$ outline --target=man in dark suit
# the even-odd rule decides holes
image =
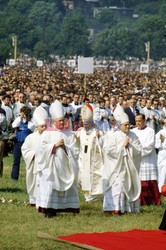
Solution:
[[[129,102],[129,107],[125,109],[124,110],[126,114],[127,114],[129,118],[129,122],[131,126],[131,128],[135,126],[136,125],[135,122],[135,116],[139,114],[139,111],[137,107],[136,106],[136,100],[133,98],[131,98]]]

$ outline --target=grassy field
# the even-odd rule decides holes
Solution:
[[[28,196],[26,192],[25,179],[25,166],[23,160],[21,163],[20,178],[18,182],[13,181],[10,179],[10,175],[12,162],[12,156],[4,158],[4,176],[0,180],[0,250],[9,249],[13,250],[22,249],[42,250],[57,249],[79,249],[79,248],[50,240],[38,238],[37,233],[40,231],[52,234],[56,236],[61,235],[66,235],[81,232],[92,232],[115,231],[122,231],[131,230],[135,228],[140,229],[157,229],[159,225],[166,206],[166,199],[163,199],[163,203],[162,206],[145,206],[141,208],[141,213],[137,215],[136,214],[132,214],[121,216],[109,216],[102,213],[102,202],[97,202],[90,204],[85,203],[84,198],[80,192],[80,207],[81,211],[79,215],[65,214],[60,214],[53,218],[48,219],[39,214],[36,209],[29,206],[28,203]]]

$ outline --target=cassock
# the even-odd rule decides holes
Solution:
[[[103,182],[103,186],[105,193],[103,205],[103,211],[120,211],[121,213],[128,212],[139,212],[139,198],[141,190],[141,184],[138,172],[139,170],[139,166],[141,150],[141,146],[139,141],[137,137],[134,133],[130,131],[128,135],[120,131],[114,132],[107,132],[104,142],[103,151],[104,149],[104,163]],[[124,140],[127,135],[131,139],[128,148],[125,148],[123,145]]]
[[[141,129],[135,128],[132,130],[138,137],[140,141],[142,147],[140,169],[139,176],[140,174],[142,188],[140,200],[141,200],[141,205],[146,205],[155,204],[159,205],[161,202],[157,185],[158,174],[157,169],[157,157],[155,147],[155,131],[152,129],[148,127],[145,126]]]
[[[80,174],[79,172],[81,188],[85,195],[86,201],[96,200],[101,198],[103,193],[102,184],[103,161],[103,156],[101,147],[102,139],[103,138],[98,138],[96,134],[96,129],[92,129],[87,131],[83,128],[80,129],[80,130],[76,132],[77,140],[79,144],[80,148],[79,161],[79,166]]]
[[[27,191],[29,195],[30,204],[36,204],[37,189],[39,184],[39,181],[37,181],[37,163],[38,165],[37,154],[39,145],[41,137],[41,134],[37,131],[28,136],[23,144],[21,148],[22,153],[26,166],[26,179]]]
[[[56,209],[56,211],[68,211],[69,208],[73,212],[79,212],[78,184],[78,162],[77,160],[79,151],[76,145],[76,141],[75,137],[73,133],[68,131],[54,131],[44,131],[41,137],[41,141],[39,150],[38,155],[39,159],[38,164],[38,170],[40,177],[39,195],[36,203],[37,207],[49,209],[49,208]],[[55,148],[55,144],[62,139],[64,140],[65,147],[61,147]]]
[[[158,169],[158,184],[159,190],[161,193],[161,189],[162,185],[166,184],[166,131],[166,127],[163,128],[163,129],[159,131],[156,135],[156,140],[155,147],[159,150],[158,153],[157,165]],[[162,142],[161,143],[160,135],[163,135],[165,138],[165,140]]]

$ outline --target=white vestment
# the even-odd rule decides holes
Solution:
[[[155,147],[159,150],[158,155],[157,163],[158,169],[158,184],[159,190],[161,193],[161,189],[162,185],[166,184],[166,127],[163,128],[163,129],[159,131],[156,135],[156,140]],[[160,135],[163,135],[165,138],[164,142],[161,142]]]
[[[110,113],[111,114],[108,110],[104,108],[99,108],[101,107],[96,105],[94,109],[94,112],[93,119],[95,123],[96,129],[97,127],[99,131],[100,130],[104,133],[105,133],[110,130],[110,125],[108,121],[110,117]],[[106,115],[107,117],[108,118],[104,118],[103,115]]]
[[[103,181],[103,185],[105,193],[104,199],[103,206],[104,211],[113,211],[115,210],[123,212],[139,212],[139,203],[138,199],[140,195],[141,189],[141,184],[138,172],[139,170],[139,166],[141,150],[141,146],[139,141],[137,137],[131,130],[127,136],[130,138],[130,143],[127,149],[123,146],[126,134],[121,131],[117,131],[113,133],[111,132],[107,132],[104,142],[103,151],[104,149],[104,164]]]
[[[157,158],[155,148],[155,131],[152,129],[148,127],[144,128],[146,129],[141,129],[135,128],[131,130],[138,136],[138,137],[142,146],[142,155],[140,167],[140,171],[139,173],[141,180],[142,181],[157,180],[158,175],[157,170]]]
[[[26,179],[27,191],[29,195],[30,204],[36,204],[36,200],[38,184],[39,184],[37,181],[37,154],[39,147],[40,140],[41,138],[41,134],[37,131],[33,133],[26,137],[25,141],[22,146],[21,149],[22,153],[26,166]]]
[[[79,151],[76,146],[76,142],[74,134],[70,132],[66,131],[44,131],[42,135],[39,151],[38,157],[39,157],[38,167],[38,171],[40,175],[40,180],[39,195],[36,203],[37,207],[58,209],[75,208],[79,208],[78,190],[78,164],[77,159]],[[62,139],[64,140],[65,148],[60,147],[56,148],[56,150],[53,154],[54,145]]]
[[[100,197],[98,197],[98,196],[103,194],[102,185],[103,160],[103,156],[100,144],[100,140],[96,135],[96,130],[94,129],[87,131],[83,128],[80,129],[80,130],[76,132],[77,140],[80,146],[79,162],[80,176],[81,189],[82,189],[85,195],[86,201],[94,200]]]
[[[146,125],[154,130],[156,131],[154,132],[158,132],[160,128],[159,121],[160,117],[160,113],[159,110],[153,109],[149,109],[146,107],[144,107],[141,112],[142,113],[145,115]],[[155,119],[154,120],[152,119],[151,118],[152,115]]]

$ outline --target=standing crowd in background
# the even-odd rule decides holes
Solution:
[[[147,74],[123,72],[114,73],[110,71],[97,69],[92,75],[87,76],[85,90],[84,77],[67,68],[58,68],[53,70],[48,67],[42,70],[36,69],[16,68],[6,69],[1,72],[0,79],[0,174],[2,178],[4,169],[3,162],[3,156],[13,153],[13,164],[11,168],[11,179],[15,181],[19,180],[20,159],[22,154],[26,165],[26,183],[30,204],[37,207],[38,211],[44,213],[46,217],[53,217],[59,212],[68,212],[79,213],[79,207],[78,188],[82,190],[86,202],[103,201],[103,212],[109,214],[123,214],[127,212],[140,212],[140,205],[161,205],[161,188],[166,182],[166,79],[159,73],[151,73]]]

